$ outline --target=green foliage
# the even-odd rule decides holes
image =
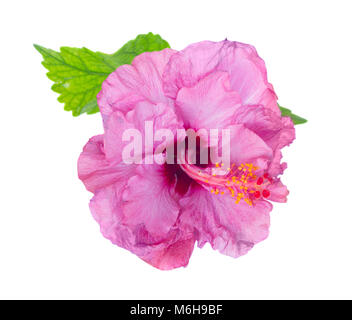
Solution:
[[[64,110],[71,111],[74,117],[84,113],[91,114],[98,112],[99,110],[96,99],[96,96],[101,89],[102,82],[118,67],[124,64],[130,64],[135,57],[143,52],[152,51],[158,51],[170,47],[169,44],[158,35],[149,34],[139,35],[135,39],[128,42],[114,54],[106,54],[99,52],[94,52],[86,48],[81,48],[61,47],[59,52],[49,49],[43,47],[35,44],[34,47],[40,52],[44,59],[42,63],[45,68],[49,71],[47,74],[48,78],[54,82],[52,90],[59,93],[58,101],[64,103]]]
[[[283,107],[279,105],[279,107],[281,111],[281,115],[284,116],[290,117],[295,125],[302,124],[307,122],[307,120],[301,117],[294,114],[293,114],[291,110]]]

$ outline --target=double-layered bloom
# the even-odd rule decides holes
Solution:
[[[115,244],[132,252],[145,261],[160,269],[167,270],[187,265],[196,241],[201,248],[207,242],[215,249],[226,255],[237,257],[246,253],[256,244],[267,237],[270,221],[269,214],[272,209],[271,201],[285,202],[288,192],[278,177],[286,169],[286,164],[281,162],[281,150],[295,139],[295,130],[290,118],[281,116],[277,103],[277,97],[271,84],[267,80],[265,64],[251,45],[226,40],[221,42],[202,42],[193,44],[179,52],[169,49],[141,54],[134,59],[131,65],[122,65],[106,79],[98,96],[98,102],[104,125],[104,134],[91,138],[85,147],[78,161],[78,174],[88,190],[95,194],[89,205],[93,216],[100,225],[103,235]],[[153,121],[153,130],[167,128],[174,132],[178,129],[228,129],[230,133],[230,166],[225,168],[221,163],[211,163],[207,165],[196,163],[154,164],[125,164],[122,154],[124,145],[122,137],[124,130],[134,128],[145,134],[144,121]],[[166,145],[175,141],[165,141]],[[151,156],[144,153],[143,157]]]

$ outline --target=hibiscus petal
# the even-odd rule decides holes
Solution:
[[[282,154],[281,150],[277,149],[274,153],[273,159],[272,160],[269,165],[268,170],[268,174],[274,177],[283,174],[284,170],[287,168],[287,164],[285,162],[281,163],[282,158]]]
[[[185,87],[180,89],[177,96],[176,101],[177,110],[181,116],[184,122],[186,127],[195,129],[197,130],[202,128],[209,129],[223,128],[231,124],[234,120],[234,115],[236,111],[241,105],[241,99],[239,95],[230,89],[229,75],[224,72],[215,72],[202,79],[193,87],[189,88]]]
[[[277,104],[277,97],[272,86],[267,79],[267,73],[264,61],[259,56],[255,48],[251,45],[235,42],[228,42],[228,40],[222,51],[222,58],[218,66],[219,70],[226,70],[230,76],[231,88],[239,93],[242,99],[243,104],[260,104],[278,114],[281,114]]]
[[[147,100],[153,103],[161,102],[172,105],[172,101],[165,96],[162,87],[162,82],[161,78],[166,64],[168,63],[169,59],[176,51],[169,49],[165,49],[161,51],[146,52],[139,55],[134,59],[131,65],[124,65],[119,67],[112,73],[108,77],[102,84],[102,89],[97,96],[98,104],[104,120],[108,116],[115,111],[120,111],[124,113],[132,109],[136,103]]]
[[[140,131],[143,137],[151,133],[150,132],[146,133],[145,130],[145,125],[146,121],[150,121],[153,125],[152,130],[152,134],[154,138],[158,130],[168,130],[172,132],[172,137],[165,137],[163,145],[167,145],[173,142],[176,135],[177,129],[183,128],[183,123],[178,118],[173,108],[170,107],[163,103],[159,103],[154,105],[146,101],[137,104],[133,110],[129,112],[126,116],[129,121],[134,123],[136,128]],[[158,142],[154,140],[154,150],[159,146]]]
[[[113,112],[110,116],[106,118],[105,128],[104,147],[106,156],[109,161],[122,162],[123,152],[124,148],[129,144],[135,142],[134,153],[141,158],[152,155],[156,148],[161,149],[174,142],[176,135],[176,130],[183,127],[183,123],[179,121],[173,109],[163,103],[159,103],[155,105],[145,101],[137,104],[134,109],[130,111],[125,115],[118,111]],[[162,138],[160,142],[156,141],[157,138],[156,133],[161,129],[168,130],[170,135]],[[123,141],[124,133],[132,128],[134,133],[137,137],[130,138],[131,140]],[[150,140],[151,149],[146,149],[146,137]],[[146,131],[147,122],[149,122],[150,130]],[[138,141],[133,141],[135,138]]]
[[[287,197],[289,193],[286,186],[279,180],[268,186],[268,190],[270,191],[270,195],[268,199],[269,200],[277,202],[287,202]]]
[[[121,221],[123,217],[121,207],[121,192],[125,186],[121,184],[114,184],[98,190],[90,202],[90,209],[95,220],[99,223],[102,234],[107,238],[113,242],[111,243],[117,244],[127,249],[132,248],[134,242],[132,233],[129,229],[122,226]]]
[[[112,185],[98,191],[90,202],[90,208],[93,216],[100,225],[101,233],[113,243],[137,255],[137,256],[153,266],[162,270],[169,270],[187,265],[194,248],[195,239],[193,233],[179,225],[172,230],[163,238],[159,237],[155,238],[149,233],[143,225],[139,225],[122,223],[124,219],[123,204],[121,198],[122,188],[118,185]]]
[[[129,179],[127,187],[123,194],[124,223],[130,225],[136,226],[141,224],[145,226],[147,231],[152,235],[156,237],[163,237],[171,230],[177,219],[179,211],[176,194],[169,184],[166,175],[164,166],[156,164],[140,165],[136,171],[136,175]]]
[[[173,55],[165,69],[163,76],[164,86],[164,91],[170,98],[176,98],[178,91],[183,87],[192,87],[203,77],[215,69],[219,62],[219,52],[223,46],[223,42],[202,41],[204,42],[195,43],[190,45],[183,50]]]
[[[214,42],[206,41],[193,44],[172,56],[166,68],[163,76],[165,93],[172,98],[176,98],[178,91],[183,87],[192,87],[201,79],[212,72],[217,71],[228,72],[230,79],[231,89],[239,93],[244,104],[262,104],[279,115],[280,111],[276,103],[277,98],[273,90],[272,86],[267,80],[267,74],[264,61],[259,57],[254,47],[249,45],[237,42],[225,41],[219,42]]]
[[[84,148],[78,160],[78,174],[88,191],[94,192],[99,189],[123,180],[134,171],[134,166],[130,165],[111,163],[106,160],[103,143],[103,136],[99,135],[90,139]]]
[[[279,116],[281,116],[281,112],[278,106],[277,102],[278,98],[272,87],[273,86],[269,83],[268,82],[268,87],[261,95],[257,102],[253,103],[256,104],[261,105],[270,110],[274,113]]]
[[[272,149],[256,134],[252,131],[247,128],[243,125],[233,125],[227,128],[231,134],[230,151],[230,155],[231,163],[235,163],[236,165],[244,163],[254,163],[252,164],[257,165],[262,169],[266,169],[262,167],[264,163],[272,158],[273,154]]]
[[[195,240],[193,234],[189,234],[185,239],[181,238],[180,240],[174,242],[168,246],[159,250],[156,250],[142,259],[146,261],[146,262],[161,270],[169,270],[180,267],[186,267],[192,254],[194,247]]]
[[[236,123],[243,124],[263,139],[274,151],[278,148],[280,149],[292,143],[295,138],[295,130],[294,125],[291,119],[287,117],[283,117],[262,106],[252,105],[248,106],[244,106],[238,109],[235,115]]]
[[[269,214],[272,209],[272,205],[266,201],[257,201],[254,206],[250,206],[242,200],[239,204],[235,204],[235,200],[231,196],[223,195],[214,195],[200,186],[195,186],[189,194],[180,201],[181,209],[181,218],[182,223],[194,227],[198,236],[198,244],[201,248],[207,241],[215,249],[226,255],[237,257],[246,253],[257,243],[267,238],[269,232],[270,218]]]
[[[110,161],[119,163],[123,161],[123,150],[126,145],[130,143],[130,141],[124,141],[123,136],[126,131],[132,129],[140,129],[136,128],[134,123],[128,121],[124,115],[124,114],[118,111],[115,111],[108,117],[106,123],[105,127],[104,144],[104,148],[107,160]],[[137,140],[138,148],[135,152],[137,153],[139,150],[139,156],[142,157],[142,141],[138,141]],[[142,140],[140,134],[137,135],[140,136],[140,140]]]

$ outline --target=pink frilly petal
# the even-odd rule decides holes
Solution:
[[[165,172],[165,167],[157,164],[145,164],[138,167],[134,175],[128,181],[126,188],[122,195],[124,216],[123,223],[132,226],[144,225],[147,232],[156,238],[165,236],[176,222],[179,212],[178,199],[173,189],[169,186]]]
[[[196,232],[199,246],[202,247],[205,243],[209,242],[213,248],[226,255],[237,257],[246,253],[257,243],[265,239],[268,235],[270,222],[270,218],[269,214],[272,209],[272,205],[266,201],[258,201],[253,208],[242,202],[236,205],[233,197],[225,195],[214,195],[200,186],[194,186],[186,198],[185,196],[180,202],[182,209],[181,219],[184,223],[194,227]]]
[[[205,41],[193,44],[181,51],[172,55],[163,75],[165,93],[172,98],[176,98],[179,90],[184,87],[193,87],[196,83],[209,74],[217,71],[228,72],[231,89],[239,94],[243,104],[261,104],[270,109],[277,114],[281,114],[276,102],[277,98],[272,86],[268,81],[266,69],[264,61],[259,57],[254,47],[246,44],[224,40],[220,42]]]
[[[231,163],[235,163],[237,165],[244,163],[252,163],[255,165],[259,165],[261,169],[265,169],[267,163],[272,157],[273,153],[271,148],[256,134],[241,124],[242,125],[232,125],[226,128],[230,130],[231,143],[230,154]]]
[[[295,130],[294,125],[291,119],[287,117],[282,117],[271,111],[271,110],[259,105],[247,105],[237,109],[235,116],[236,123],[244,125],[263,139],[273,150],[280,149],[291,144],[295,138]]]
[[[104,151],[104,145],[103,134],[90,139],[84,148],[78,160],[78,175],[84,184],[88,191],[95,192],[100,189],[115,183],[124,181],[135,170],[135,166],[131,165],[126,165],[122,163],[112,162],[107,161]]]
[[[279,180],[269,186],[268,189],[270,191],[270,195],[268,199],[269,200],[282,203],[287,202],[287,197],[289,193],[289,192],[286,186]]]
[[[118,162],[123,162],[123,151],[126,146],[134,141],[136,149],[140,150],[139,154],[141,158],[148,155],[143,152],[147,149],[145,143],[145,137],[147,136],[152,140],[158,130],[166,128],[172,132],[173,136],[169,137],[160,138],[160,142],[153,143],[151,140],[151,150],[148,149],[150,155],[155,149],[164,147],[173,142],[177,129],[183,127],[183,123],[176,116],[174,109],[162,103],[158,103],[155,105],[145,101],[137,103],[134,109],[128,112],[124,115],[122,112],[116,111],[110,114],[106,119],[105,125],[104,148],[107,160]],[[136,138],[133,134],[133,138],[126,139],[131,136],[125,134],[129,131],[138,136]],[[150,125],[150,130],[145,133],[147,121]]]
[[[149,213],[143,217],[142,216],[139,224],[132,223],[131,226],[126,219],[126,214],[124,210],[124,203],[121,199],[123,188],[119,185],[112,185],[98,191],[92,199],[90,203],[90,208],[94,218],[99,223],[102,234],[113,243],[133,253],[151,265],[162,270],[167,270],[184,266],[188,264],[191,255],[193,251],[195,240],[193,233],[190,229],[177,224],[173,225],[168,232],[162,236],[158,235],[154,236],[148,232],[145,225],[150,217]],[[146,203],[144,207],[149,207]]]
[[[162,76],[164,69],[170,58],[176,51],[169,49],[155,52],[146,52],[139,55],[134,59],[131,65],[125,65],[121,66],[115,71],[109,75],[107,79],[103,82],[102,89],[97,96],[98,105],[104,121],[109,115],[115,111],[126,112],[133,109],[138,102],[149,101],[154,104],[160,103],[164,103],[168,105],[173,105],[173,101],[165,96],[162,86]]]
[[[241,99],[238,93],[231,90],[228,73],[223,72],[214,72],[200,80],[195,86],[188,88],[186,87],[179,89],[176,100],[176,110],[180,115],[184,122],[187,128],[192,128],[196,130],[201,129],[206,129],[223,128],[233,123],[236,110],[241,106]]]

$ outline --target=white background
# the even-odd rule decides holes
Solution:
[[[0,23],[1,138],[0,179],[0,298],[38,298],[179,299],[299,299],[352,298],[352,213],[350,201],[352,197],[351,152],[352,80],[351,1],[156,1],[61,1],[6,1],[1,4]],[[113,245],[102,236],[88,209],[90,195],[77,177],[76,162],[83,146],[91,136],[102,133],[100,115],[72,117],[56,99],[58,95],[51,91],[41,57],[31,44],[36,43],[56,50],[62,45],[88,48],[111,53],[139,34],[151,31],[160,34],[175,49],[181,50],[190,43],[206,40],[220,41],[225,38],[253,44],[267,65],[269,79],[273,84],[282,105],[309,119],[308,124],[297,127],[297,139],[284,153],[289,166],[283,178],[291,191],[288,204],[274,204],[270,237],[238,260],[223,256],[209,247],[195,250],[188,267],[167,272],[158,271],[130,253]]]

